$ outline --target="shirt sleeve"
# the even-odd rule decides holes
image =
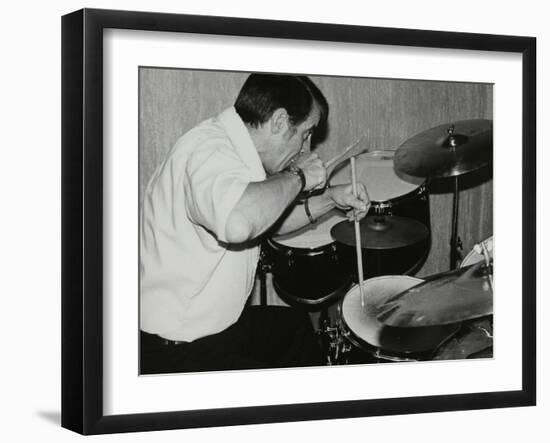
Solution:
[[[242,196],[247,186],[252,180],[252,173],[230,146],[222,142],[218,143],[209,142],[207,146],[200,146],[189,156],[186,167],[186,178],[184,182],[186,201],[186,209],[191,221],[204,227],[210,231],[222,242],[227,242],[226,233],[226,223],[230,213]]]

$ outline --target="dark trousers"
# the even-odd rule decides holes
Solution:
[[[237,322],[222,332],[190,342],[169,342],[155,335],[140,332],[140,374],[149,374],[269,368],[315,366],[323,365],[322,355],[308,313],[292,308],[277,306],[247,306]]]

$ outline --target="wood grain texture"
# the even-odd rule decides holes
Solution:
[[[316,148],[322,158],[328,160],[361,135],[365,135],[369,149],[395,149],[406,140],[418,133],[438,125],[464,119],[492,119],[492,85],[484,84],[356,78],[311,76],[313,80],[324,93],[330,105],[328,137]],[[199,122],[216,114],[233,104],[240,88],[248,74],[244,73],[148,68],[140,68],[139,108],[140,202],[150,176],[179,137]],[[465,255],[475,244],[493,234],[492,170],[486,169],[461,177],[460,207],[458,232],[464,244]],[[432,246],[427,259],[417,275],[421,277],[449,269],[449,259],[452,204],[452,180],[439,180],[430,184]]]

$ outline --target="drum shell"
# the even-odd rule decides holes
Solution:
[[[273,277],[273,285],[281,297],[291,304],[296,304],[314,307],[323,305],[328,302],[348,288],[351,281],[351,274],[346,264],[339,258],[337,245],[333,243],[314,248],[306,248],[292,247],[279,243],[273,239],[268,239],[264,244],[265,252]]]
[[[365,278],[386,275],[413,274],[422,266],[429,252],[431,243],[431,234],[426,239],[416,244],[404,247],[382,250],[362,248],[363,259],[363,273]],[[429,198],[426,185],[422,185],[417,189],[403,196],[384,202],[373,202],[367,216],[383,215],[387,217],[396,216],[412,218],[424,224],[431,233],[430,208]],[[355,282],[358,281],[356,269],[357,265],[355,248],[344,244],[338,243],[338,249],[343,261],[353,272]]]
[[[351,345],[350,354],[347,358],[347,364],[356,364],[380,362],[412,362],[425,360],[429,359],[433,351],[418,353],[398,353],[385,350],[370,344],[354,333],[347,325],[344,320],[341,320],[340,331],[346,339]],[[338,315],[341,315],[340,310]]]

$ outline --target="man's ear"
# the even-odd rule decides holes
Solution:
[[[289,125],[289,116],[287,112],[284,108],[277,108],[272,114],[269,120],[270,130],[271,134],[279,134],[284,133],[288,129]]]

